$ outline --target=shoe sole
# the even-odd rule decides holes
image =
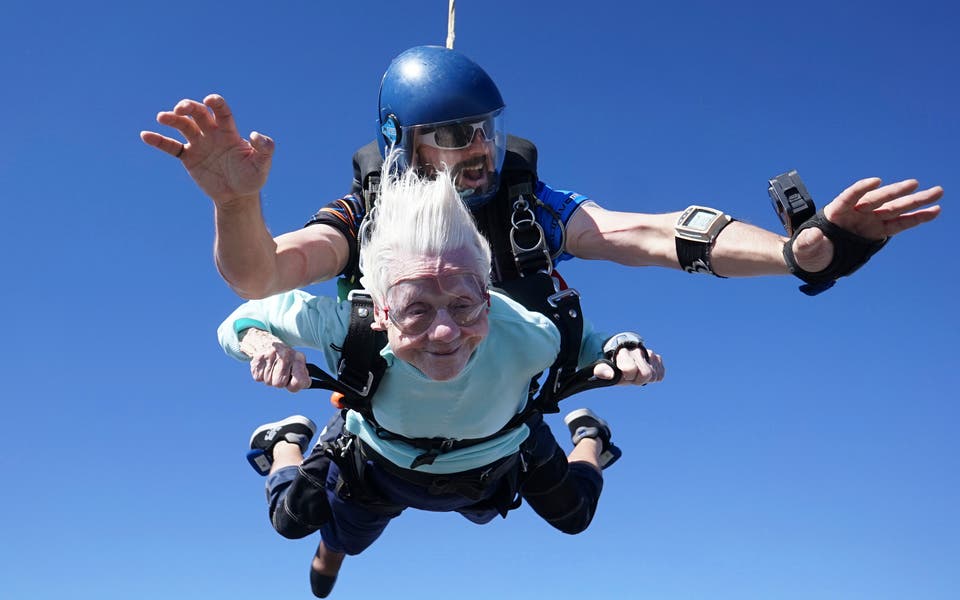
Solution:
[[[256,438],[267,431],[275,428],[279,428],[288,425],[299,424],[308,428],[311,432],[311,440],[316,432],[316,426],[313,421],[306,417],[299,415],[295,415],[282,420],[262,425],[253,432],[249,441],[248,446],[252,448],[253,443]]]
[[[574,421],[575,419],[586,416],[595,420],[609,430],[609,424],[604,420],[587,408],[582,408],[573,411],[564,417],[564,424],[569,427],[570,423]]]
[[[588,417],[594,420],[609,432],[611,431],[608,423],[590,410],[586,408],[581,408],[573,411],[564,417],[564,423],[569,427],[572,422],[581,417]],[[623,452],[609,441],[609,448],[601,454],[598,461],[602,471],[611,466],[621,458]]]

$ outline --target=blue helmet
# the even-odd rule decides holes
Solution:
[[[404,51],[392,61],[382,79],[379,96],[378,142],[383,155],[394,146],[402,152],[397,160],[399,168],[418,167],[418,147],[433,146],[432,151],[444,165],[430,165],[434,168],[451,168],[462,198],[470,206],[478,206],[490,199],[497,192],[506,146],[506,136],[503,121],[504,103],[496,84],[481,67],[459,52],[439,46],[419,46]],[[458,163],[471,147],[476,155],[482,147],[487,156],[482,167],[474,160],[464,167],[470,176],[457,176]]]

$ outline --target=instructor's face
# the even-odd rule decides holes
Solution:
[[[474,134],[469,146],[459,149],[444,149],[416,141],[416,161],[414,165],[422,170],[424,175],[431,177],[439,170],[448,170],[459,192],[472,189],[476,194],[484,194],[495,183],[494,168],[495,145],[493,141],[487,139],[483,131],[478,129]]]

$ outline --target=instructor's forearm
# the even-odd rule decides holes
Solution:
[[[740,277],[766,275],[781,275],[789,273],[783,255],[783,246],[787,238],[746,223],[735,221],[724,228],[719,234],[711,251],[711,262],[714,272],[725,277]]]
[[[567,250],[581,258],[610,260],[629,266],[661,266],[680,269],[676,248],[675,224],[682,213],[648,214],[607,211],[595,205],[587,205],[573,215],[568,226]],[[782,253],[785,238],[757,227],[735,220],[720,232],[711,251],[711,266],[717,274],[728,277],[738,277],[764,275],[780,275],[788,273]]]
[[[218,206],[215,211],[215,225],[214,258],[219,272],[228,285],[240,296],[247,299],[264,297],[272,293],[276,276],[276,261],[277,245],[268,231],[261,212],[259,200],[236,202],[228,206]]]

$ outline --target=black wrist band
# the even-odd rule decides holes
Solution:
[[[783,245],[783,256],[791,273],[807,284],[799,288],[807,295],[815,295],[830,288],[839,277],[848,276],[861,267],[888,242],[889,238],[878,240],[868,239],[846,230],[834,224],[827,219],[821,210],[797,228],[790,240]],[[823,270],[816,272],[808,272],[798,266],[793,251],[793,245],[801,231],[811,227],[817,227],[834,245],[834,255],[829,265]]]
[[[711,274],[720,278],[727,278],[713,271],[711,260],[711,252],[716,240],[722,230],[737,219],[729,219],[716,233],[714,239],[709,242],[698,242],[679,237],[675,237],[677,257],[681,268],[688,273],[702,273]]]

